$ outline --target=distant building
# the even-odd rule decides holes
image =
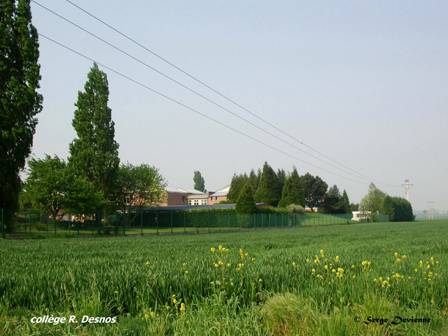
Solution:
[[[312,208],[308,206],[305,206],[304,210],[306,211],[304,212],[309,212],[311,213],[318,212],[318,207],[312,207]]]
[[[193,194],[189,194],[187,197],[187,204],[193,206],[200,206],[207,205],[208,203],[208,194],[206,193],[202,193],[200,194],[197,193]]]
[[[166,188],[164,200],[157,205],[159,206],[182,206],[180,205],[196,206],[215,205],[227,200],[227,196],[230,189],[230,185],[214,192],[204,192],[197,190],[193,189],[173,188]]]
[[[193,189],[171,188],[166,188],[165,193],[164,201],[159,204],[159,206],[171,206],[192,205],[207,205],[208,196],[206,193]]]
[[[229,192],[230,188],[230,186],[227,186],[223,188],[214,192],[210,192],[208,196],[208,205],[218,204],[219,203],[224,202],[228,200],[227,196]]]
[[[354,221],[360,222],[363,221],[370,221],[372,217],[371,211],[353,211],[352,214],[353,216],[351,220]]]
[[[172,189],[168,188],[165,190],[165,194],[164,201],[159,204],[161,206],[176,206],[185,205],[186,203],[186,197],[189,195],[184,190],[178,189]]]

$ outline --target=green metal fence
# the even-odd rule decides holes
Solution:
[[[155,210],[151,208],[134,208],[123,211],[118,211],[112,214],[104,216],[104,221],[99,225],[94,219],[81,221],[71,220],[52,220],[44,211],[34,210],[21,211],[16,214],[13,227],[7,230],[4,224],[3,216],[1,216],[1,229],[3,235],[12,236],[89,236],[101,234],[106,235],[130,235],[200,233],[205,233],[272,228],[282,228],[286,227],[343,224],[351,223],[351,214],[332,215],[328,214],[300,214],[274,211],[266,213],[240,214],[233,210],[210,211],[190,210],[166,210],[159,208]],[[387,218],[381,218],[383,222]]]

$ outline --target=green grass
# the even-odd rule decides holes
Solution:
[[[284,229],[200,235],[172,235],[133,237],[25,240],[0,240],[0,335],[218,335],[448,335],[447,317],[448,313],[448,221],[406,223],[375,223],[350,225],[312,226]],[[30,317],[48,314],[59,316],[118,316],[118,323],[113,325],[31,325]],[[389,319],[395,315],[432,318],[430,324],[404,323],[397,325],[373,323],[367,325],[362,322],[370,316]]]

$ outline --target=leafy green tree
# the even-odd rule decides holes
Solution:
[[[0,208],[4,209],[4,220],[9,231],[12,227],[11,219],[18,205],[18,199],[21,186],[21,181],[19,175],[20,170],[24,168],[26,159],[30,153],[37,122],[36,115],[42,110],[42,97],[38,92],[40,76],[38,34],[32,23],[32,18],[30,8],[30,0],[0,0],[0,187]]]
[[[237,201],[236,206],[236,211],[240,213],[255,213],[256,211],[256,207],[253,195],[253,191],[251,185],[251,184],[248,180],[242,189]]]
[[[164,179],[157,168],[146,164],[135,166],[131,164],[124,165],[121,165],[119,169],[118,179],[120,187],[120,193],[121,205],[127,204],[135,206],[153,205],[162,202],[164,197],[166,184]]]
[[[248,178],[246,174],[234,174],[230,185],[230,189],[228,194],[227,197],[229,201],[236,203],[238,199],[241,192],[241,191],[248,180]]]
[[[325,195],[325,199],[323,203],[323,211],[327,213],[339,214],[340,213],[346,213],[347,211],[348,197],[345,191],[344,191],[346,199],[344,199],[344,196],[340,194],[339,188],[335,185],[329,189]]]
[[[29,165],[30,172],[25,185],[25,191],[34,206],[47,212],[54,220],[66,213],[82,215],[90,215],[99,207],[103,205],[104,201],[102,193],[96,189],[92,183],[87,181],[85,177],[76,175],[67,165],[64,161],[56,156],[52,157],[47,155],[44,159],[34,159],[30,160]]]
[[[203,177],[199,171],[196,171],[195,170],[193,179],[194,183],[194,189],[200,191],[205,192],[205,181]]]
[[[277,206],[281,196],[281,190],[279,190],[280,185],[277,176],[275,172],[269,164],[265,161],[262,171],[261,177],[259,183],[258,188],[255,194],[255,198],[256,202],[262,202],[273,206]]]
[[[398,197],[394,197],[386,196],[383,201],[382,209],[383,213],[389,216],[389,220],[394,221],[413,221],[415,217],[414,216],[411,204],[405,199]]]
[[[83,176],[76,175],[70,168],[67,168],[67,187],[64,199],[64,208],[68,214],[69,213],[79,215],[92,215],[96,213],[99,208],[103,207],[106,201],[102,192],[97,190],[95,186]]]
[[[305,201],[305,205],[311,208],[318,207],[322,205],[324,201],[326,192],[328,187],[327,183],[322,180],[319,176],[313,176],[307,172],[305,175],[301,177],[302,182],[304,187]]]
[[[294,204],[304,206],[305,201],[304,197],[304,189],[300,178],[296,168],[294,168],[291,174],[287,178],[282,191],[282,197],[280,201],[279,206],[284,207],[289,206],[287,205]]]
[[[114,191],[116,187],[116,179],[119,166],[118,145],[115,139],[115,130],[114,123],[111,116],[111,110],[108,106],[109,92],[107,77],[105,73],[100,70],[95,63],[89,72],[87,81],[84,87],[84,92],[79,92],[73,122],[73,126],[76,132],[77,136],[70,145],[70,150],[69,165],[77,175],[84,176],[87,180],[93,184],[96,189],[102,192],[105,199],[111,201],[114,195]]]
[[[359,209],[359,203],[351,203],[350,206],[350,211],[358,211]]]
[[[25,186],[26,193],[35,207],[42,209],[47,213],[55,220],[64,207],[64,203],[67,190],[68,187],[66,163],[56,156],[52,157],[47,154],[44,159],[33,159],[29,161],[29,169],[30,173],[27,179]]]
[[[378,214],[382,212],[383,203],[385,198],[387,195],[376,187],[372,182],[369,186],[369,189],[367,194],[361,201],[359,207],[361,211],[371,211],[373,215],[374,215]]]

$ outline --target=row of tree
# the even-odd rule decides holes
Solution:
[[[64,210],[80,214],[90,214],[94,212],[99,220],[104,210],[121,207],[125,204],[149,204],[160,201],[163,196],[165,182],[156,168],[146,165],[134,166],[120,164],[114,126],[111,116],[111,110],[108,106],[109,93],[107,77],[95,64],[89,73],[83,92],[79,92],[73,122],[77,137],[70,145],[70,154],[67,162],[55,156],[47,156],[41,160],[33,159],[29,161],[29,177],[24,184],[19,175],[24,168],[32,147],[34,134],[38,120],[36,116],[42,109],[43,96],[38,92],[40,77],[38,33],[32,23],[30,0],[0,1],[0,178],[0,209],[2,209],[2,220],[8,230],[12,228],[12,218],[19,205],[19,200],[23,204],[36,206],[45,209],[55,218]]]
[[[95,218],[99,221],[105,211],[120,209],[128,205],[139,206],[161,202],[164,196],[165,181],[156,168],[145,164],[137,166],[129,164],[120,164],[118,153],[118,144],[115,140],[115,130],[111,115],[111,110],[108,106],[109,91],[106,74],[94,64],[89,73],[83,92],[79,92],[73,120],[73,125],[77,136],[70,145],[70,156],[66,162],[56,156],[52,157],[47,155],[44,159],[33,159],[29,161],[29,175],[24,186],[23,197],[23,203],[46,210],[55,220],[65,213],[85,215],[95,214]]]
[[[371,183],[367,194],[361,201],[359,207],[361,211],[369,211],[375,216],[382,214],[387,215],[391,221],[413,221],[415,218],[413,211],[412,206],[409,201],[403,198],[397,197],[392,197],[387,194],[376,187],[375,184]]]
[[[324,212],[331,213],[346,213],[352,209],[345,189],[341,195],[337,186],[334,186],[329,189],[327,183],[318,176],[314,176],[308,173],[300,177],[295,167],[290,174],[281,169],[276,172],[266,161],[261,169],[256,173],[253,169],[249,174],[235,174],[232,179],[228,196],[230,202],[246,204],[255,203],[262,203],[273,206],[285,207],[291,204],[306,206],[311,208],[318,207]]]

